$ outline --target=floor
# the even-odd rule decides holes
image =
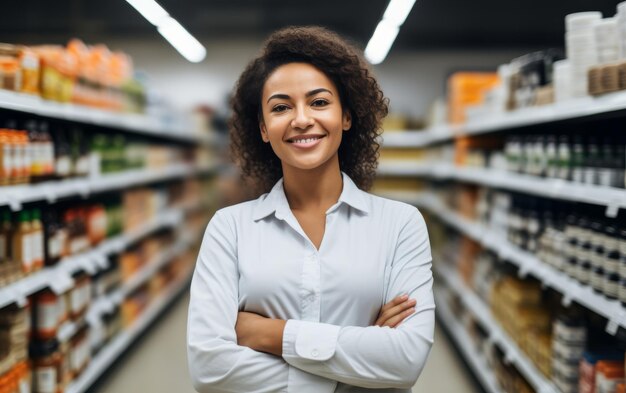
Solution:
[[[103,378],[94,386],[93,393],[114,393],[137,392],[166,393],[193,393],[194,390],[189,380],[187,369],[185,341],[186,317],[188,297],[184,296],[179,299],[148,333],[127,352]],[[433,392],[476,393],[481,391],[458,356],[443,332],[438,328],[436,332],[435,343],[428,362],[418,382],[412,392]]]

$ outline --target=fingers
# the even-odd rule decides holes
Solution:
[[[388,326],[392,327],[396,325],[409,315],[413,313],[416,304],[416,299],[409,299],[394,305],[388,308],[383,312],[381,308],[381,313],[376,321],[375,325],[380,326]],[[388,304],[395,303],[393,301]],[[413,312],[408,311],[413,310]]]
[[[381,308],[380,314],[381,316],[384,312],[393,307],[399,305],[407,300],[408,300],[408,294],[403,294],[405,295],[398,296],[390,301],[390,302],[386,304]]]
[[[415,313],[415,309],[416,308],[412,307],[410,308],[405,310],[399,314],[387,320],[383,326],[390,326],[388,327],[394,328],[400,324],[401,322],[409,316]]]

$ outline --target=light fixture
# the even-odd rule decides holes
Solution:
[[[412,8],[416,0],[390,0],[382,19],[377,26],[365,49],[365,56],[368,61],[373,64],[380,64],[385,59],[393,44],[397,36],[399,29],[406,19]]]
[[[365,57],[373,64],[380,64],[386,57],[399,31],[399,27],[387,22],[383,19],[377,26],[374,33],[365,50]]]
[[[202,61],[206,56],[206,50],[201,43],[186,30],[179,22],[169,16],[168,19],[160,24],[157,29],[160,34],[184,57],[189,61],[195,63]]]
[[[384,14],[383,19],[387,20],[393,23],[399,27],[403,24],[411,10],[416,0],[391,0]]]
[[[206,56],[206,50],[202,44],[194,37],[177,21],[169,15],[167,11],[160,6],[155,0],[125,0],[132,6],[146,19],[153,25],[156,26],[159,33],[184,57],[191,62],[197,63],[202,61]]]
[[[164,20],[165,18],[169,16],[168,12],[159,5],[156,1],[152,0],[125,0],[133,7],[146,19],[153,25],[158,26],[160,21]]]

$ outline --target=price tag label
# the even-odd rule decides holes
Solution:
[[[58,295],[62,294],[66,292],[74,286],[74,281],[68,273],[64,271],[58,271],[51,274],[49,278],[49,285],[53,292]]]
[[[513,353],[510,348],[507,347],[505,352],[504,361],[505,359],[505,364],[511,364],[513,363],[515,359],[515,355]]]
[[[78,263],[82,268],[85,271],[90,275],[92,275],[96,273],[97,272],[97,268],[95,264],[95,260],[89,257],[89,255],[85,255],[80,258]]]
[[[626,208],[626,197],[624,197],[612,196],[608,203],[607,204],[607,208],[605,213],[607,217],[614,218],[618,215],[620,207],[621,208]]]
[[[617,333],[619,326],[619,324],[614,320],[609,320],[606,327],[606,332],[612,335],[614,335]]]
[[[127,242],[125,238],[117,238],[113,243],[112,248],[114,253],[118,254],[124,251],[127,247]]]
[[[78,192],[81,197],[85,199],[88,198],[91,192],[91,188],[87,181],[86,181],[79,183],[77,189]]]
[[[118,291],[117,291],[112,294],[111,293],[110,299],[112,303],[113,304],[118,305],[116,304],[121,304],[124,299],[125,295],[122,290]]]
[[[566,293],[562,296],[561,302],[564,307],[570,307],[572,302],[572,296]]]
[[[13,293],[15,302],[19,308],[22,308],[26,306],[28,302],[25,289],[18,285],[15,289],[14,294]]]
[[[43,186],[42,189],[44,195],[48,203],[52,204],[56,202],[57,200],[57,196],[54,188],[50,186]]]
[[[96,264],[102,269],[107,269],[109,266],[109,259],[102,253],[97,251],[92,254],[93,259],[94,259]]]
[[[9,194],[7,198],[9,206],[13,212],[16,212],[22,210],[22,203],[20,199],[17,195],[11,194]]]

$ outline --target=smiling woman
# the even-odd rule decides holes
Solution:
[[[359,53],[331,31],[316,27],[283,29],[270,37],[261,56],[251,62],[240,78],[234,96],[231,129],[234,156],[244,175],[257,181],[264,192],[258,199],[218,210],[206,229],[192,284],[187,337],[189,365],[195,387],[200,392],[239,392],[356,393],[377,389],[382,393],[409,393],[429,355],[434,333],[434,313],[430,246],[424,220],[415,207],[366,193],[375,175],[380,124],[387,111],[387,101]]]
[[[262,98],[268,91],[267,82],[281,66],[300,62],[318,71],[318,78],[324,79],[324,85],[319,86],[335,92],[334,96],[323,95],[318,102],[312,102],[314,106],[325,106],[324,99],[333,98],[335,107],[339,106],[352,120],[351,131],[342,136],[338,154],[340,168],[363,190],[370,189],[375,174],[379,145],[376,138],[380,135],[380,122],[388,113],[387,102],[377,82],[359,52],[334,33],[322,28],[313,27],[301,28],[285,28],[273,34],[266,43],[263,53],[249,64],[239,79],[232,102],[233,114],[231,121],[231,150],[234,158],[241,168],[244,175],[258,183],[262,191],[266,192],[283,176],[280,158],[273,150],[274,144],[267,144],[259,137],[259,120],[263,119],[268,102]],[[289,95],[284,91],[272,91],[266,98],[275,94],[282,96]],[[293,109],[286,103],[274,110]]]

